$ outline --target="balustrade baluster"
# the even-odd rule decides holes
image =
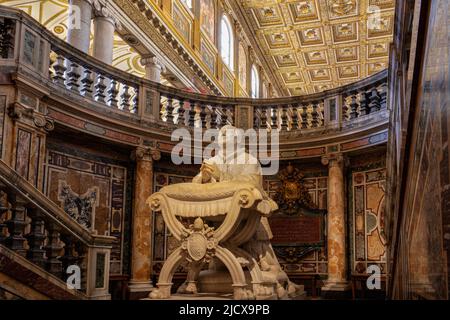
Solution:
[[[234,125],[234,118],[233,120],[234,115],[233,113],[234,109],[230,105],[228,109],[227,107],[227,124],[232,125]]]
[[[58,259],[60,256],[62,248],[60,241],[60,233],[51,227],[48,229],[47,240],[47,244],[44,248],[46,251],[47,260],[46,265],[47,271],[60,278],[62,277],[62,262]]]
[[[277,130],[278,128],[278,110],[276,106],[272,106],[271,109],[271,129],[273,130]]]
[[[36,210],[37,209],[30,210],[29,208],[28,214],[31,219],[31,224],[30,233],[26,237],[28,241],[29,249],[27,253],[27,258],[44,269],[46,261],[45,256],[45,250],[43,249],[44,241],[46,238],[44,231],[44,222],[42,218]]]
[[[253,112],[253,128],[256,130],[260,128],[261,126],[261,109],[263,108],[255,106]]]
[[[312,105],[312,110],[311,117],[312,115],[311,126],[314,128],[318,127],[319,121],[318,104],[317,102],[313,102]]]
[[[134,94],[132,100],[130,109],[130,113],[136,113],[138,111],[139,99],[139,87],[133,87]]]
[[[324,126],[325,120],[324,111],[325,113],[324,108],[324,103],[323,101],[319,103],[319,111],[318,109],[319,115],[319,126],[322,127]]]
[[[167,97],[166,114],[166,122],[170,124],[174,124],[174,120],[173,111],[174,110],[173,103],[173,97],[169,96]]]
[[[93,96],[93,84],[94,82],[93,75],[92,71],[86,68],[84,70],[84,76],[81,80],[81,94],[86,97],[88,98],[92,98]]]
[[[179,125],[183,125],[184,127],[186,120],[186,111],[184,107],[184,99],[180,98],[178,99],[179,103],[179,107],[177,113],[178,113],[177,124]]]
[[[87,281],[87,265],[88,261],[87,257],[88,253],[87,247],[85,246],[80,242],[74,242],[74,255],[76,252],[77,256],[77,261],[76,261],[81,270],[81,291],[85,291],[87,286],[86,287]],[[61,259],[63,260],[63,256]]]
[[[226,125],[227,123],[227,110],[226,106],[222,105],[221,109],[220,122],[220,126],[222,127]]]
[[[201,128],[207,128],[207,124],[206,117],[207,119],[206,104],[203,102],[201,102],[200,105],[200,114]]]
[[[360,115],[365,115],[370,113],[371,111],[368,107],[367,96],[366,98],[366,93],[365,91],[361,91],[360,93],[360,97],[359,102],[360,107],[359,111]]]
[[[217,109],[218,109],[217,105],[212,105],[211,114],[211,128],[214,129],[218,129],[217,114]]]
[[[72,265],[79,265],[80,259],[80,257],[76,249],[76,242],[69,236],[67,236],[61,235],[61,239],[64,243],[64,253],[62,257],[60,259],[62,263],[63,274],[66,275],[67,268]]]
[[[130,101],[131,95],[129,92],[129,86],[125,84],[123,88],[123,91],[120,97],[121,102],[120,103],[120,108],[125,111],[129,112],[130,110]]]
[[[11,210],[11,219],[7,220],[6,224],[8,228],[9,236],[5,240],[6,245],[12,250],[21,255],[25,257],[26,255],[26,251],[24,247],[24,243],[26,239],[24,235],[25,228],[27,224],[26,219],[26,213],[25,202],[18,198],[13,198],[11,202],[12,207]]]
[[[349,118],[348,114],[349,108],[347,105],[347,97],[344,96],[343,98],[342,111],[342,120],[347,121]]]
[[[97,77],[97,81],[95,85],[95,97],[96,101],[103,103],[105,103],[105,97],[106,99],[105,91],[106,87],[105,82],[105,78],[102,74],[98,74]]]
[[[301,128],[303,129],[307,129],[308,127],[308,114],[307,110],[308,106],[306,105],[302,105],[302,110],[301,119],[302,117]]]
[[[67,61],[70,63],[70,70],[67,74],[67,88],[72,91],[79,92],[79,87],[80,71],[80,67],[74,62]]]
[[[371,94],[369,98],[370,102],[369,103],[370,112],[372,113],[377,111],[380,110],[380,100],[381,100],[376,87],[372,87],[374,88],[371,88]]]
[[[386,82],[384,82],[380,85],[379,89],[380,101],[380,109],[384,109],[386,108],[387,94],[387,86]]]
[[[260,122],[260,128],[268,130],[267,129],[267,107],[261,107]]]
[[[112,107],[117,108],[118,104],[118,101],[117,96],[119,92],[118,87],[117,81],[115,79],[111,79],[108,92],[108,103],[110,107]]]
[[[1,19],[0,24],[0,58],[5,59],[6,59],[10,58],[12,53],[14,49],[14,37],[13,33],[16,25],[15,21],[11,19],[5,18],[6,19]]]
[[[282,131],[287,131],[288,127],[288,107],[287,105],[283,105],[281,108],[281,128]]]
[[[292,115],[291,130],[300,129],[301,127],[301,125],[298,120],[298,106],[297,104],[293,104],[292,107]]]
[[[358,108],[358,104],[356,99],[356,95],[354,94],[351,95],[350,110],[350,119],[353,119],[358,117],[357,108]]]
[[[188,121],[189,127],[194,128],[195,126],[196,110],[196,106],[194,101],[189,101],[190,106],[189,111],[189,117]]]
[[[65,65],[65,61],[64,57],[60,54],[58,54],[56,58],[56,62],[53,64],[53,68],[55,72],[53,76],[53,80],[56,84],[60,85],[65,86],[65,73],[67,69]]]

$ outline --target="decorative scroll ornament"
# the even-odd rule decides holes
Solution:
[[[145,160],[149,161],[153,160],[157,161],[161,159],[161,155],[160,151],[154,148],[150,147],[143,147],[141,146],[136,148],[135,152],[133,152],[131,156],[132,160]]]
[[[15,121],[19,120],[28,124],[44,130],[48,133],[54,129],[54,121],[50,118],[32,108],[26,107],[18,103],[12,103],[8,108],[8,113],[9,117]]]
[[[316,209],[315,205],[312,201],[311,197],[303,183],[304,176],[299,169],[295,168],[290,164],[278,174],[279,177],[282,183],[282,187],[275,200],[276,200],[282,213],[290,215],[297,214],[301,208],[310,209]]]
[[[183,240],[181,246],[182,249],[187,251],[188,254],[187,259],[190,262],[201,262],[208,263],[215,254],[215,249],[217,245],[217,240],[213,237],[214,233],[214,228],[207,225],[203,221],[200,217],[195,219],[194,224],[191,224],[188,229],[184,232],[183,236]]]

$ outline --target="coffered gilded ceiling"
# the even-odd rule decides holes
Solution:
[[[286,87],[291,95],[300,95],[318,92],[336,87],[362,79],[386,68],[388,64],[389,44],[392,40],[395,0],[237,0],[243,8],[246,22],[250,27],[272,71]]]

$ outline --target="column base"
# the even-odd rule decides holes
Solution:
[[[111,300],[111,294],[102,294],[98,295],[93,295],[88,297],[89,300]]]
[[[144,282],[134,281],[130,281],[129,284],[128,288],[129,294],[129,300],[138,300],[143,298],[147,298],[149,294],[154,288],[151,282],[146,281]]]
[[[325,299],[351,299],[351,286],[349,282],[347,281],[340,282],[336,282],[332,281],[334,282],[325,282],[325,284],[321,289],[321,297]]]

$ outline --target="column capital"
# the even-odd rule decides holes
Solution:
[[[132,154],[131,156],[132,160],[139,161],[151,161],[155,160],[156,161],[160,160],[161,156],[161,155],[160,151],[154,148],[150,147],[139,146],[136,149]]]
[[[165,68],[165,67],[160,60],[156,56],[149,54],[147,55],[142,55],[141,58],[141,64],[146,67],[148,66],[151,67],[156,67],[160,69],[160,70],[164,70]]]
[[[92,5],[93,9],[93,14],[94,18],[97,17],[101,17],[105,18],[111,22],[115,27],[117,30],[121,30],[122,26],[120,22],[114,15],[109,8],[107,8],[106,2],[102,0],[86,0]]]
[[[339,153],[332,153],[324,155],[321,159],[321,163],[324,165],[334,166],[339,165],[344,165],[346,159],[343,153],[337,152]]]

